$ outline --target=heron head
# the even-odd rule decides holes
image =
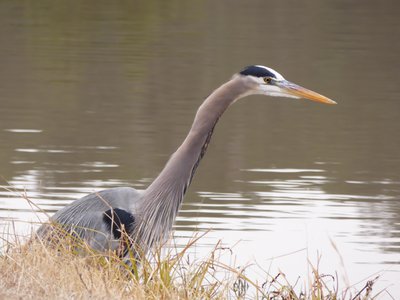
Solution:
[[[261,94],[269,96],[287,97],[294,98],[303,98],[327,104],[336,104],[336,102],[324,96],[288,81],[278,72],[270,68],[259,65],[253,65],[247,67],[238,74],[250,82],[251,82],[251,87],[250,94]]]

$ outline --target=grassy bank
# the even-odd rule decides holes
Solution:
[[[40,242],[36,241],[27,246],[16,242],[10,243],[4,248],[0,257],[0,299],[139,299],[297,299],[375,299],[372,292],[373,281],[366,282],[363,288],[358,291],[347,289],[339,290],[336,276],[323,275],[313,268],[309,278],[299,280],[295,283],[289,283],[282,273],[267,276],[263,282],[257,282],[245,276],[245,268],[225,265],[220,258],[221,252],[231,251],[216,245],[206,258],[199,260],[192,260],[189,254],[199,238],[192,239],[185,248],[179,250],[171,249],[160,255],[161,251],[157,251],[150,259],[143,262],[139,271],[135,272],[113,253],[107,255],[96,253],[82,245],[86,253],[85,256],[73,254],[74,245],[64,243],[57,249],[46,247]]]

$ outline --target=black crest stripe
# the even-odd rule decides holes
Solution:
[[[239,73],[242,75],[249,75],[257,77],[271,77],[276,78],[275,74],[274,74],[267,69],[263,67],[253,65],[245,68]]]

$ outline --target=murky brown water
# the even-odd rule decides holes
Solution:
[[[314,264],[322,253],[321,268],[327,273],[347,274],[351,283],[356,283],[380,271],[379,288],[387,288],[394,297],[400,297],[400,86],[398,82],[400,43],[399,4],[393,1],[367,2],[261,1],[182,1],[127,3],[88,1],[73,5],[67,1],[0,2],[0,174],[3,184],[19,191],[27,190],[28,197],[51,214],[71,201],[93,191],[114,186],[145,188],[156,175],[187,133],[196,110],[203,98],[247,64],[263,64],[274,68],[293,81],[320,92],[338,101],[339,105],[333,107],[307,102],[253,96],[238,102],[228,110],[218,125],[209,150],[196,175],[176,224],[177,239],[192,236],[193,232],[213,229],[202,242],[205,249],[221,238],[226,246],[240,241],[234,250],[239,262],[245,263],[253,259],[266,269],[280,269],[293,278],[307,274],[307,256]],[[31,206],[14,193],[1,189],[0,194],[0,225],[5,232],[9,220],[18,220],[18,230],[25,233],[30,224],[24,223],[36,219]],[[344,267],[330,240],[335,243],[344,261]]]

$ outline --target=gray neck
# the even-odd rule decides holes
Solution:
[[[143,193],[141,204],[139,208],[142,222],[147,224],[141,228],[146,228],[145,232],[140,233],[141,238],[145,245],[151,247],[154,241],[159,241],[166,237],[161,235],[168,232],[171,229],[184,195],[192,179],[198,165],[205,153],[211,138],[215,125],[220,117],[230,104],[245,94],[248,89],[240,80],[240,78],[235,77],[217,89],[205,100],[198,110],[195,119],[187,136],[181,145],[171,157],[164,168],[158,176]]]

